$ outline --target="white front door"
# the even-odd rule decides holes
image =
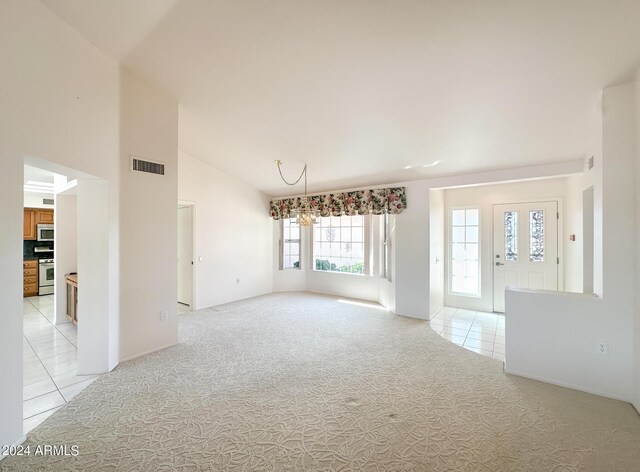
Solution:
[[[554,201],[542,202],[494,205],[494,248],[493,252],[494,296],[494,312],[505,312],[505,301],[504,296],[505,288],[509,286],[524,288],[558,290],[558,203]]]

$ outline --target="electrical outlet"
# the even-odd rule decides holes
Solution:
[[[597,346],[597,350],[599,354],[608,354],[608,343],[606,342],[599,342]]]
[[[160,314],[160,319],[161,321],[165,321],[168,320],[168,311],[162,311]]]

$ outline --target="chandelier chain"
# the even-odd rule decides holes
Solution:
[[[300,175],[296,181],[292,183],[288,182],[285,178],[281,170],[281,163],[283,163],[279,160],[274,161],[276,162],[281,179],[289,186],[293,186],[299,183],[303,176],[305,178],[304,183],[304,192],[306,197],[307,191],[307,180],[306,178],[307,164],[305,163],[304,167]]]

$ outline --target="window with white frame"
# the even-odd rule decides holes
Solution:
[[[313,228],[314,270],[360,274],[368,274],[368,248],[369,238],[368,231],[370,219],[368,215],[355,215],[357,216],[323,217],[319,218],[319,222]]]
[[[281,269],[300,269],[301,267],[300,261],[301,247],[300,227],[296,222],[295,218],[282,219],[281,252]]]
[[[466,209],[453,209],[451,213],[450,278],[450,292],[454,294],[480,296],[479,251],[479,209],[475,208]]]

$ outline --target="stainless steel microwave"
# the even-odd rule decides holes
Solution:
[[[50,224],[37,224],[37,241],[54,241],[54,225]]]

